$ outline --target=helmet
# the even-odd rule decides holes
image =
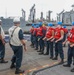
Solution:
[[[15,23],[13,24],[20,23],[20,19],[18,18],[14,18],[13,22]]]
[[[34,24],[32,24],[32,27],[34,27]]]
[[[48,26],[53,26],[53,24],[52,23],[48,23]]]
[[[72,25],[74,25],[74,22],[72,22]]]
[[[57,22],[58,25],[62,25],[62,22]]]
[[[39,26],[42,26],[42,22],[41,23],[40,21]]]
[[[38,29],[39,25],[39,24],[36,25]]]
[[[62,27],[65,28],[66,28],[66,24],[65,26]]]

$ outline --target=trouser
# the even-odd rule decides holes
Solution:
[[[60,55],[61,60],[65,59],[64,58],[64,55],[63,50],[62,41],[58,41],[60,42],[55,43],[55,56],[57,59],[58,55],[59,53]]]
[[[31,43],[34,44],[34,42],[33,37],[34,37],[31,33]]]
[[[11,60],[13,65],[15,62],[16,64],[16,69],[20,68],[21,66],[22,59],[23,53],[23,47],[21,46],[13,46],[12,44],[11,48],[12,48],[14,54]]]
[[[37,36],[35,41],[37,42],[35,42],[36,48],[37,50],[38,48],[38,38]]]
[[[1,40],[0,41],[0,59],[4,59],[5,53],[5,44],[4,46]]]
[[[67,62],[69,66],[70,64],[71,66],[72,60],[74,57],[74,47],[70,47],[70,45],[68,45],[68,55]]]
[[[44,51],[44,42],[43,37],[42,39],[39,35],[38,40],[40,37],[39,43],[40,49],[43,54]]]
[[[47,49],[46,54],[49,54],[50,51],[50,57],[53,57],[53,42],[49,41],[47,41],[47,46],[46,44],[47,48],[46,51]]]

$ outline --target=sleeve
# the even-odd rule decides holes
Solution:
[[[20,28],[19,35],[19,39],[22,40],[24,39],[22,30]]]

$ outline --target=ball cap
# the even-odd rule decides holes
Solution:
[[[52,23],[48,23],[48,26],[53,26],[53,24]]]
[[[65,28],[66,28],[66,24],[65,26],[62,27]]]
[[[74,22],[72,22],[72,25],[74,25]]]
[[[32,24],[32,27],[34,27],[34,24]]]
[[[20,18],[14,18],[13,22],[15,23],[13,24],[17,24],[20,23]]]
[[[41,22],[39,22],[39,26],[42,26],[43,23]]]
[[[62,22],[57,22],[58,25],[62,25]]]

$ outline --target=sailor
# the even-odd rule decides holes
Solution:
[[[42,25],[42,22],[40,22],[39,25],[41,27],[39,27],[37,35],[38,35],[38,39],[40,48],[39,53],[40,51],[39,55],[45,54],[44,53],[44,40],[43,39],[45,36],[46,31],[44,29]]]
[[[63,44],[65,44],[68,40],[69,45],[68,46],[68,55],[67,60],[67,64],[63,65],[65,67],[71,67],[72,59],[74,59],[74,22],[72,22],[72,29],[70,31],[66,40]],[[72,71],[70,72],[74,72],[74,68],[70,70]]]
[[[34,31],[33,34],[35,38],[34,37],[35,41],[35,50],[38,50],[38,35],[37,34],[39,25],[37,23],[34,27]]]
[[[64,32],[62,28],[62,22],[58,22],[57,25],[58,23],[57,28],[55,31],[54,40],[55,38],[55,58],[53,58],[53,60],[57,60],[58,58],[58,54],[60,54],[60,56],[61,60],[59,64],[63,64],[64,60],[64,55],[63,51],[62,42],[64,36]]]
[[[2,21],[0,19],[0,63],[5,63],[9,62],[4,60],[5,54],[5,39],[4,41],[5,37],[5,34],[3,29],[1,25]]]
[[[29,46],[34,46],[33,37],[34,25],[35,24],[32,24],[32,28],[30,29],[31,37],[31,45]]]
[[[63,26],[64,34],[63,43],[65,41],[67,37],[68,29],[67,30],[66,25]],[[66,45],[67,44],[64,44],[64,48]]]
[[[53,41],[51,41],[54,37],[54,28],[52,28],[53,24],[52,23],[48,23],[48,28],[46,34],[46,36],[42,39],[45,40],[46,38],[47,43],[46,47],[47,45],[47,49],[45,50],[47,50],[45,55],[49,55],[49,50],[50,52],[50,59],[54,58],[53,57]]]
[[[20,70],[21,65],[22,61],[23,51],[23,45],[24,47],[25,52],[27,50],[26,45],[26,43],[24,42],[26,42],[23,37],[23,33],[21,28],[19,27],[20,25],[20,20],[17,18],[15,18],[14,21],[14,27],[13,25],[10,29],[9,27],[9,34],[10,40],[9,44],[10,42],[10,46],[12,49],[14,54],[11,61],[12,62],[10,67],[11,69],[16,68],[15,74],[24,73],[24,71]],[[16,64],[16,65],[15,66],[15,64]]]

